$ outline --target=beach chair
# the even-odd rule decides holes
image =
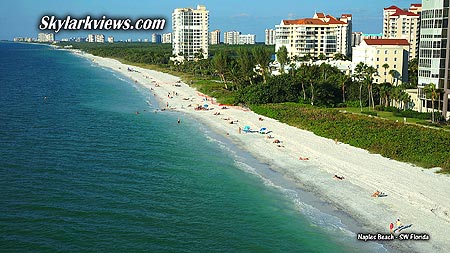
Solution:
[[[247,133],[251,131],[251,130],[250,126],[244,126],[243,131],[243,132]]]

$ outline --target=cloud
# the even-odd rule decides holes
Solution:
[[[246,17],[250,17],[250,14],[246,13],[238,13],[240,14],[233,15],[232,18],[237,18]]]

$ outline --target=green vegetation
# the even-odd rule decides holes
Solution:
[[[74,47],[99,56],[114,58],[125,63],[168,73],[178,76],[184,81],[201,92],[216,98],[219,103],[248,105],[257,112],[297,127],[312,131],[322,136],[339,140],[391,158],[414,163],[426,167],[442,166],[444,172],[450,172],[450,155],[445,147],[450,143],[450,132],[437,129],[438,127],[450,129],[445,123],[437,124],[432,122],[442,120],[438,113],[422,113],[414,112],[409,109],[410,98],[404,89],[415,84],[398,84],[401,76],[387,64],[382,67],[390,76],[391,81],[379,84],[373,83],[374,68],[363,64],[357,66],[355,74],[351,76],[328,64],[317,65],[308,63],[315,60],[311,56],[287,58],[286,51],[282,48],[276,53],[281,65],[289,67],[289,71],[275,76],[271,75],[271,58],[275,54],[273,46],[255,45],[211,45],[208,59],[202,59],[202,52],[197,52],[196,61],[172,62],[171,44],[129,43],[99,44],[95,43],[68,43]],[[441,91],[432,89],[431,85],[425,90],[433,103]],[[402,124],[405,116],[408,123],[416,123],[421,125]],[[345,59],[345,56],[337,54],[335,59]],[[294,64],[299,61],[304,61],[301,65]],[[340,113],[345,110],[350,113]]]
[[[257,113],[273,118],[293,126],[311,131],[320,136],[332,139],[337,139],[342,142],[365,149],[373,153],[377,153],[389,158],[401,161],[410,162],[426,168],[437,167],[443,168],[442,173],[450,173],[450,151],[447,147],[450,142],[450,134],[445,131],[439,131],[414,125],[400,123],[349,113],[336,113],[336,109],[321,109],[295,103],[255,105],[250,108]]]

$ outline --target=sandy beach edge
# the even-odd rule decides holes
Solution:
[[[77,50],[68,51],[86,58],[103,67],[109,68],[126,76],[152,91],[159,101],[161,110],[174,110],[191,115],[225,136],[263,162],[268,164],[275,170],[304,189],[332,204],[362,224],[361,231],[354,231],[365,233],[389,233],[389,223],[400,219],[403,225],[413,224],[410,228],[406,229],[401,233],[429,234],[430,240],[396,240],[383,242],[391,251],[444,252],[450,247],[450,237],[445,235],[450,229],[450,177],[405,163],[392,160],[376,154],[371,154],[364,150],[317,136],[310,132],[302,130],[256,114],[244,108],[217,104],[213,99],[198,92],[181,81],[178,77],[164,73],[123,64],[116,60],[94,56]],[[377,190],[384,192],[387,196],[378,198],[370,196]],[[272,132],[268,134],[260,134],[256,132],[264,127]],[[209,110],[195,110],[207,104]],[[251,128],[251,132],[244,131],[247,125]],[[345,177],[341,180],[333,176]],[[274,143],[276,139],[280,143]]]

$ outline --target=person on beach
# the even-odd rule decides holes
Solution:
[[[181,120],[180,122],[180,118],[179,117],[177,123],[180,124]]]
[[[242,130],[240,126],[238,129],[238,132],[240,135]]]
[[[399,218],[398,218],[396,222],[397,229],[399,229],[402,225],[402,224]]]
[[[342,176],[339,176],[335,174],[333,177],[334,178],[340,180],[346,179]]]
[[[394,224],[391,222],[389,225],[390,233],[393,234],[394,232],[393,233]]]
[[[379,197],[381,193],[379,193],[381,192],[377,190],[377,191],[372,194],[372,197]]]

